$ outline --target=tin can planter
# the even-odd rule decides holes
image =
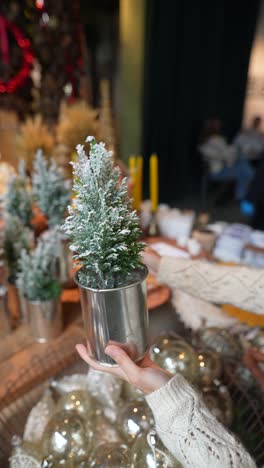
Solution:
[[[42,301],[27,301],[27,305],[29,317],[29,323],[31,330],[33,336],[37,342],[43,343],[47,342],[60,335],[62,328],[62,318],[61,305],[60,298],[56,300]]]
[[[109,356],[105,354],[105,349],[108,344],[117,344],[123,348],[130,356],[135,361],[140,360],[144,355],[146,351],[148,343],[148,321],[147,298],[146,277],[148,273],[147,268],[145,267],[138,271],[138,280],[131,284],[113,289],[94,289],[82,286],[78,279],[78,271],[75,276],[75,280],[79,287],[81,300],[82,312],[87,340],[88,340],[88,351],[91,357],[101,364],[108,366],[117,366],[114,360]]]

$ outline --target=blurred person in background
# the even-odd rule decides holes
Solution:
[[[235,196],[236,200],[242,200],[246,195],[250,183],[254,177],[255,171],[247,160],[239,156],[237,149],[235,145],[228,144],[226,139],[222,134],[222,122],[218,118],[206,121],[201,145],[199,146],[199,150],[204,160],[208,165],[210,179],[217,181],[235,181]]]
[[[242,129],[235,138],[233,143],[235,147],[240,158],[247,159],[251,161],[258,161],[263,158],[264,150],[264,135],[261,130],[262,120],[260,116],[255,116],[252,120],[249,128]]]

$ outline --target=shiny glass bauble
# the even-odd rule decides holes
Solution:
[[[94,421],[94,432],[93,447],[96,447],[101,444],[112,443],[122,443],[123,439],[120,433],[117,428],[117,424],[113,424],[104,416],[105,415],[101,413],[96,415]]]
[[[134,440],[140,432],[146,431],[152,428],[154,424],[154,419],[152,413],[150,409],[147,405],[144,400],[134,400],[132,401],[126,402],[120,410],[118,417],[118,429],[124,437],[127,442],[130,443],[134,441]]]
[[[189,382],[193,382],[196,378],[197,372],[197,360],[195,351],[191,346],[180,337],[161,335],[157,339],[150,351],[150,356],[154,363],[172,373],[172,374],[181,373]]]
[[[133,445],[131,450],[130,461],[130,465],[128,465],[132,468],[180,468],[181,464],[176,460],[164,446],[160,440],[155,433],[151,431],[152,432],[147,433],[143,433],[139,434]]]
[[[87,420],[86,420],[75,411],[66,411],[64,410],[54,415],[47,425],[43,435],[42,444],[42,450],[46,457],[50,454],[56,462],[65,461],[72,464],[80,462],[87,459],[91,451],[92,445],[93,432],[91,428],[91,423]]]
[[[226,330],[218,327],[207,327],[209,328],[204,328],[199,331],[199,337],[202,343],[207,347],[219,353],[222,357],[237,358],[240,356],[242,351],[241,346],[238,340]]]
[[[106,443],[99,446],[93,451],[89,461],[89,467],[94,468],[106,468],[110,467],[117,468],[128,468],[129,456],[129,450],[128,446],[124,444],[114,443]]]
[[[56,410],[59,411],[65,410],[68,411],[77,411],[77,413],[86,418],[90,418],[94,414],[95,410],[95,403],[93,399],[87,391],[83,390],[74,390],[68,393],[67,393],[60,398],[57,404]]]
[[[233,406],[232,402],[231,397],[227,388],[227,387],[219,383],[215,383],[213,386],[207,387],[202,388],[202,394],[203,400],[206,406],[219,421],[224,425],[228,427],[231,425],[233,418]]]
[[[144,393],[129,383],[125,381],[124,380],[122,391],[122,395],[125,400],[133,400],[140,399],[144,398]]]
[[[222,372],[222,367],[221,360],[219,354],[213,351],[209,350],[205,350],[197,352],[197,378],[196,383],[199,385],[203,385],[207,386],[212,384],[214,380],[219,378]]]

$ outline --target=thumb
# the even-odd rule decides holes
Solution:
[[[126,375],[130,382],[135,382],[137,379],[139,373],[139,369],[137,365],[135,364],[124,350],[118,346],[112,345],[110,345],[106,347],[105,352],[107,354],[114,359]]]

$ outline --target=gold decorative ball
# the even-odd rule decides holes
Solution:
[[[66,411],[77,411],[78,414],[86,418],[90,418],[94,414],[95,410],[95,404],[93,399],[87,391],[83,390],[74,390],[68,393],[67,393],[60,398],[57,404],[56,410],[59,411],[65,410]]]
[[[91,451],[92,445],[93,432],[91,428],[91,424],[75,411],[66,411],[64,410],[54,415],[47,425],[43,435],[42,444],[42,451],[46,456],[51,455],[56,463],[65,464],[65,462],[75,464],[79,463],[87,459]]]
[[[154,363],[172,373],[172,374],[181,373],[189,382],[193,382],[196,378],[197,374],[197,360],[195,351],[191,346],[180,337],[161,335],[156,341],[155,345],[153,345],[150,351],[150,356]]]
[[[125,381],[124,380],[122,391],[122,395],[125,400],[135,400],[144,398],[144,393],[129,383]]]
[[[116,424],[111,424],[109,420],[102,414],[96,414],[94,421],[94,435],[93,446],[95,447],[100,444],[113,443],[123,443],[123,438],[119,432]]]
[[[212,384],[214,380],[219,378],[222,372],[222,365],[221,360],[219,354],[213,351],[209,350],[205,350],[197,352],[197,379],[196,381],[198,385],[203,385],[207,386]]]
[[[213,386],[207,387],[202,388],[202,394],[203,400],[205,404],[215,417],[224,425],[228,427],[231,425],[233,418],[233,406],[232,402],[231,397],[227,388],[227,387],[219,383],[217,385],[216,382]]]
[[[117,422],[118,424],[118,429],[124,437],[128,443],[132,443],[140,432],[146,431],[153,427],[154,423],[154,419],[152,413],[150,409],[147,405],[144,400],[134,400],[125,403],[121,409],[119,413]]]
[[[117,468],[128,468],[129,456],[129,450],[128,446],[124,444],[114,443],[108,443],[97,446],[94,451],[93,451],[89,461],[89,467],[94,468],[106,468],[110,467]]]
[[[139,434],[134,443],[131,450],[130,461],[130,467],[133,468],[176,468],[180,468],[181,464],[175,459],[165,447],[155,433],[150,431],[151,432]]]
[[[235,358],[239,358],[242,352],[241,346],[238,340],[226,330],[218,327],[207,327],[209,328],[204,328],[199,331],[199,337],[202,343],[207,347],[215,351],[224,357]]]

